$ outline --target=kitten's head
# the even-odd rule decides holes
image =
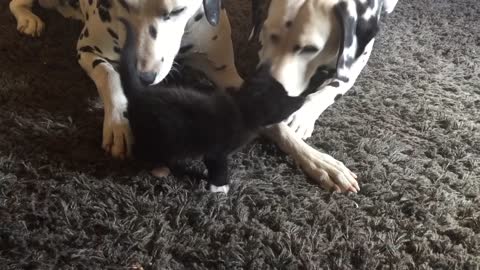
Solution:
[[[282,84],[270,75],[270,65],[268,64],[262,64],[242,86],[234,95],[238,98],[240,107],[244,114],[248,116],[248,120],[252,125],[265,126],[278,123],[288,118],[293,113],[299,109],[305,103],[305,98],[301,96],[289,96]]]

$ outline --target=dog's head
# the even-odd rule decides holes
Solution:
[[[140,77],[145,84],[157,84],[167,76],[173,66],[174,60],[180,48],[183,35],[188,22],[198,11],[203,9],[205,17],[210,24],[215,25],[218,23],[220,15],[220,0],[118,0],[128,12],[128,19],[135,32],[138,56],[137,66]]]
[[[304,91],[318,67],[333,63],[337,63],[337,70],[348,61],[360,55],[366,45],[377,32],[377,11],[379,7],[379,0],[364,1],[377,8],[370,11],[355,5],[363,1],[345,0],[273,0],[269,1],[253,0],[252,5],[254,27],[250,38],[259,40],[262,47],[259,53],[260,63],[267,61],[272,63],[271,72],[274,77],[283,84],[290,94],[297,95]],[[371,11],[374,21],[364,16]],[[261,10],[267,10],[266,15],[262,15]],[[267,2],[268,7],[260,7]]]
[[[248,118],[251,126],[265,126],[278,123],[284,120],[301,107],[305,101],[305,97],[301,96],[289,96],[282,84],[272,77],[270,71],[271,67],[268,62],[259,66],[249,79],[247,79],[239,90],[234,90],[233,95],[240,103],[241,109]]]

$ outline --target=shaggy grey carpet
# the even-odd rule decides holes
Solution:
[[[205,182],[197,177],[178,176],[162,180],[153,178],[133,162],[113,161],[100,150],[102,114],[94,85],[77,64],[75,58],[75,41],[80,25],[63,19],[53,12],[39,11],[47,26],[46,33],[39,39],[26,38],[16,33],[14,20],[7,9],[8,1],[2,0],[0,8],[0,269],[370,269],[480,269],[480,2],[476,0],[402,0],[392,15],[383,19],[381,32],[369,63],[351,92],[326,111],[319,120],[313,137],[308,142],[343,161],[359,176],[361,192],[355,195],[331,194],[305,181],[305,177],[292,161],[266,140],[259,140],[234,156],[232,163],[233,184],[229,196],[215,195],[204,191]],[[247,1],[228,1],[233,27],[239,68],[245,75],[256,60],[254,47],[247,48],[249,5]]]

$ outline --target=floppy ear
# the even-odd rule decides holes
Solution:
[[[340,37],[340,41],[337,65],[337,70],[341,69],[350,64],[364,52],[366,46],[375,36],[379,31],[378,25],[379,13],[375,14],[366,20],[363,15],[368,8],[361,6],[356,6],[356,1],[347,1],[345,2],[340,2],[334,6],[334,11],[341,30]],[[367,3],[375,4],[376,1],[367,1]],[[378,3],[375,11],[378,12]]]
[[[252,24],[252,28],[248,41],[258,40],[258,37],[262,27],[262,25],[265,20],[266,14],[268,14],[268,9],[270,4],[270,0],[252,0],[251,8]]]
[[[220,19],[221,0],[203,0],[204,11],[208,22],[213,26],[217,25]]]

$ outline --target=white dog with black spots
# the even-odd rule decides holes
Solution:
[[[253,27],[250,39],[259,41],[261,48],[259,52],[260,63],[268,62],[272,63],[271,74],[284,85],[290,95],[304,94],[317,71],[332,75],[312,92],[307,94],[307,102],[283,123],[268,130],[267,135],[277,142],[284,151],[292,156],[301,167],[315,180],[328,189],[357,192],[359,188],[356,177],[344,164],[331,157],[312,148],[303,141],[311,136],[314,129],[315,122],[324,111],[351,88],[368,61],[372,50],[382,10],[391,13],[396,5],[398,0],[273,0],[269,1],[252,0],[252,9]]]

